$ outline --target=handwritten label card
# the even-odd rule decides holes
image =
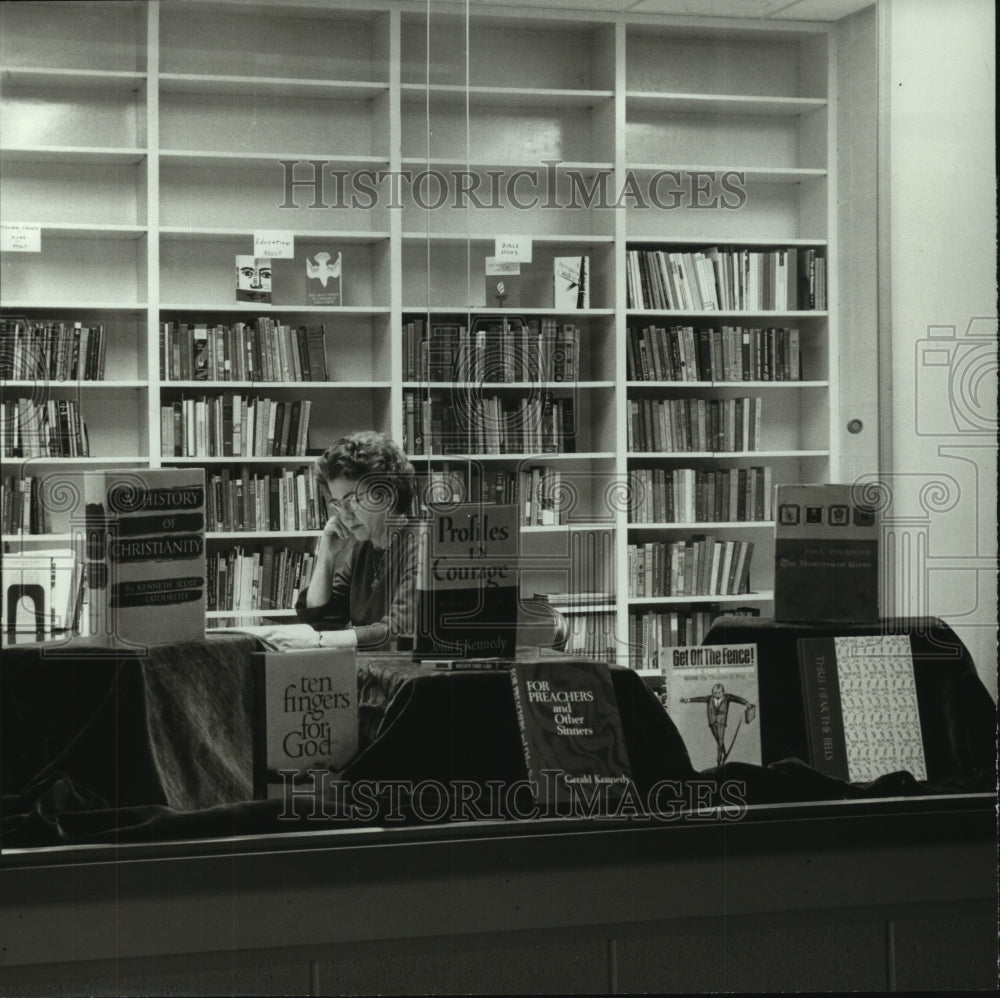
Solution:
[[[294,259],[294,234],[290,232],[274,230],[263,230],[254,232],[254,256],[258,258],[277,259]]]
[[[39,253],[41,249],[41,226],[36,224],[4,223],[0,225],[0,252],[26,252]]]
[[[498,260],[507,262],[532,263],[532,237],[516,236],[496,236],[495,241],[495,248],[494,257]]]

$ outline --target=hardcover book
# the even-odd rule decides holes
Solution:
[[[143,646],[203,639],[205,631],[205,469],[191,468],[86,472],[84,476],[85,524],[83,529],[86,563],[87,611],[80,623],[80,640],[86,644]]]
[[[37,550],[27,554],[5,554],[2,561],[2,631],[5,643],[43,641],[68,637],[74,625],[81,585],[81,565],[71,550]]]
[[[590,307],[590,269],[588,256],[579,256],[575,257],[556,257],[553,262],[554,272],[554,308],[562,310],[584,309]]]
[[[272,281],[271,259],[256,258],[252,255],[235,255],[236,281],[236,302],[271,303]]]
[[[631,779],[630,765],[609,666],[595,661],[564,661],[556,659],[537,663],[517,663],[511,667],[513,694],[529,778],[536,786],[536,799],[543,804],[570,802],[574,800],[612,800],[620,796]]]
[[[253,777],[255,798],[280,797],[285,786],[303,781],[310,782],[309,770],[342,770],[356,753],[358,746],[358,699],[356,654],[354,649],[310,648],[290,651],[255,653],[252,657],[255,723],[253,753]]]
[[[876,510],[857,503],[849,485],[777,485],[775,496],[776,523],[775,534],[775,620],[789,622],[874,622],[878,617],[878,548],[879,526]]]
[[[487,257],[485,263],[485,303],[487,307],[507,308],[507,307],[521,307],[521,286],[520,263],[500,260],[493,257]]]
[[[760,727],[756,644],[661,648],[660,657],[664,678],[661,699],[684,741],[695,769],[705,770],[731,761],[761,765]]]
[[[418,616],[415,643],[416,657],[423,659],[513,658],[515,651],[518,591],[517,563],[519,539],[517,506],[470,503],[435,509],[424,538],[427,548],[421,559],[421,570],[418,586]]]
[[[927,780],[926,767],[909,635],[903,634],[798,639],[798,648],[804,701],[810,741],[810,761],[814,768],[828,775],[852,782],[869,782],[882,775],[906,769],[918,780]]]

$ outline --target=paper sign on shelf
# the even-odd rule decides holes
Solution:
[[[0,252],[30,252],[37,253],[41,251],[41,226],[37,224],[3,223],[0,227]]]
[[[495,249],[494,256],[498,261],[528,263],[532,263],[532,238],[521,236],[496,236],[495,241]]]
[[[294,234],[290,232],[274,230],[263,230],[254,232],[254,256],[258,258],[273,259],[294,259]]]

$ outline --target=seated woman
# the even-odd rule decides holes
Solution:
[[[316,552],[316,562],[308,588],[299,596],[296,607],[299,619],[321,632],[353,628],[360,648],[389,650],[391,642],[413,633],[419,560],[417,535],[407,527],[407,517],[416,489],[414,469],[400,448],[385,434],[365,430],[339,439],[316,460],[315,472],[328,491],[328,508],[330,515]]]

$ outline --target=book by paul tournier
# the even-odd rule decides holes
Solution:
[[[661,649],[660,658],[664,677],[662,701],[687,747],[694,769],[702,770],[732,762],[761,765],[761,753],[757,660],[757,647],[753,644],[738,644],[667,648]]]
[[[621,797],[632,777],[619,711],[609,667],[599,661],[557,660],[517,663],[510,669],[514,699],[529,778],[535,787],[537,801],[546,805],[576,801],[604,803]]]
[[[291,651],[254,653],[253,658],[253,691],[256,720],[253,749],[253,780],[255,798],[281,797],[286,785],[311,780],[309,770],[321,769],[335,772],[346,766],[358,749],[358,701],[356,655],[354,649],[311,648]]]
[[[515,652],[518,588],[517,562],[519,539],[517,507],[512,505],[490,505],[466,503],[436,508],[423,536],[427,546],[421,557],[421,569],[418,585],[418,614],[415,649],[420,659],[512,658]]]
[[[878,617],[878,548],[879,526],[876,510],[863,504],[854,496],[850,485],[778,485],[776,489],[775,600],[775,620],[787,622],[874,622]]]
[[[798,639],[798,651],[810,744],[810,762],[819,772],[853,782],[869,782],[892,771],[908,770],[917,780],[927,780],[927,775],[909,634],[897,635],[864,635]]]
[[[84,473],[87,606],[80,626],[82,643],[98,645],[122,645],[138,647],[203,639],[205,624],[205,469],[137,469]]]

